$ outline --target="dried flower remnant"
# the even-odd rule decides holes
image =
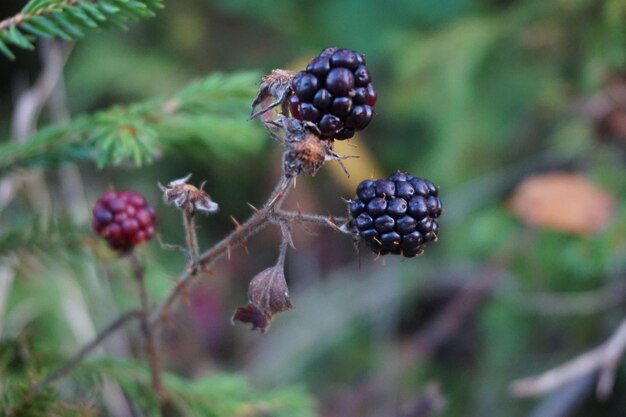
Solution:
[[[288,114],[288,109],[285,104],[287,98],[291,92],[291,83],[294,75],[289,71],[280,69],[275,69],[268,75],[264,75],[257,95],[252,103],[251,110],[251,119],[255,118],[264,114],[270,110],[280,105],[283,114]],[[257,106],[261,106],[260,110],[254,112]]]
[[[249,302],[246,306],[237,308],[232,320],[237,320],[246,323],[252,324],[252,330],[259,329],[262,333],[266,331],[274,315],[292,308],[289,296],[287,284],[285,278],[283,264],[278,265],[268,268],[258,274],[251,280],[248,291]]]
[[[290,178],[303,174],[305,175],[314,176],[326,161],[333,160],[338,161],[346,173],[347,171],[341,162],[342,159],[351,158],[355,156],[343,156],[336,153],[333,149],[332,142],[324,141],[319,138],[319,132],[315,126],[309,122],[303,122],[293,118],[282,116],[279,119],[266,126],[269,128],[279,128],[283,138],[273,135],[275,139],[279,140],[287,149],[283,155],[283,169],[286,176]]]
[[[204,214],[211,214],[218,211],[218,204],[212,201],[209,195],[203,189],[205,182],[198,188],[186,182],[191,178],[191,173],[185,177],[170,182],[167,187],[157,183],[164,194],[164,201],[168,204],[172,204],[189,214],[194,214],[196,211]]]

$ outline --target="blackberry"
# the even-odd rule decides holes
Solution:
[[[372,108],[376,103],[377,95],[371,83],[371,77],[362,54],[347,49],[327,48],[309,63],[304,71],[297,72],[292,81],[292,88],[295,94],[290,97],[289,106],[292,117],[314,123],[321,132],[320,138],[329,140],[335,139],[342,140],[351,138],[356,131],[364,129],[370,122],[373,116]]]
[[[97,201],[92,209],[93,216],[92,227],[100,236],[106,240],[110,248],[121,253],[129,252],[134,246],[150,239],[155,234],[155,227],[156,213],[153,207],[148,204],[142,195],[132,190],[117,192],[113,190],[107,190]]]
[[[441,201],[438,197],[438,189],[430,181],[412,176],[406,173],[397,172],[386,179],[370,180],[363,180],[356,189],[356,197],[350,203],[349,209],[353,224],[359,235],[374,252],[382,255],[387,254],[400,254],[406,257],[412,257],[422,254],[427,243],[432,241],[436,241],[439,230],[437,219],[442,211]]]

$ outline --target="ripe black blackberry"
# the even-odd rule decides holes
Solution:
[[[344,140],[352,137],[356,131],[361,130],[369,124],[373,116],[372,108],[376,103],[377,95],[371,83],[371,77],[362,54],[346,49],[326,48],[307,65],[306,69],[296,74],[292,81],[292,88],[295,94],[289,98],[289,107],[293,118],[314,123],[321,132],[320,138],[330,140],[335,139]]]
[[[357,187],[355,199],[350,202],[350,213],[359,235],[374,252],[382,255],[387,254],[400,254],[406,257],[412,257],[422,254],[427,243],[438,239],[439,225],[436,219],[440,216],[442,209],[441,202],[438,197],[438,189],[430,181],[412,176],[406,173],[398,172],[384,179],[362,181]]]
[[[92,227],[100,236],[106,240],[110,248],[121,253],[129,252],[134,246],[150,239],[155,234],[155,227],[156,213],[153,207],[148,204],[142,195],[132,190],[117,192],[113,190],[107,190],[95,204],[92,210],[93,214]]]

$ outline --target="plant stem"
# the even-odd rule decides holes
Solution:
[[[198,265],[198,257],[199,249],[196,230],[194,220],[194,213],[183,209],[183,221],[185,232],[186,240],[190,258],[190,275],[194,275],[197,273]]]
[[[255,212],[247,221],[240,225],[232,232],[211,248],[198,256],[197,263],[197,267],[201,269],[206,269],[214,262],[229,251],[230,248],[241,244],[246,241],[249,237],[261,230],[270,220],[272,214],[280,207],[293,183],[293,179],[282,176],[270,196],[261,209]],[[174,303],[187,287],[196,275],[186,272],[180,276],[175,285],[159,308],[151,315],[150,322],[150,326],[158,326],[161,321],[166,317]]]
[[[180,276],[176,284],[160,307],[150,315],[148,298],[145,283],[145,268],[134,252],[130,257],[134,275],[138,284],[141,308],[124,313],[99,333],[94,340],[86,345],[70,359],[43,379],[32,386],[19,403],[8,412],[7,417],[17,417],[20,410],[38,394],[42,389],[72,372],[84,359],[87,355],[95,349],[110,335],[133,319],[140,318],[142,331],[145,339],[144,346],[150,369],[152,385],[159,398],[160,411],[163,416],[167,415],[167,397],[162,385],[158,353],[156,347],[154,329],[163,323],[163,319],[186,287],[196,277],[198,269],[205,269],[228,252],[231,247],[237,246],[259,231],[269,222],[274,223],[300,221],[330,227],[335,230],[339,229],[338,223],[343,223],[347,220],[342,217],[324,216],[285,211],[279,209],[293,183],[293,179],[282,176],[264,205],[245,222],[211,248],[199,255],[195,225],[191,214],[183,213],[187,244],[191,258],[191,268]],[[278,262],[283,262],[289,241],[283,237]]]
[[[309,223],[329,227],[336,230],[339,229],[342,223],[346,223],[348,219],[344,217],[326,216],[311,214],[305,214],[297,212],[293,212],[280,210],[275,210],[272,214],[272,221],[277,222],[291,222],[296,221]]]
[[[279,249],[279,256],[277,262],[277,267],[279,265],[284,268],[286,253],[291,241],[290,236],[283,236]],[[286,232],[289,233],[290,231]]]
[[[161,416],[165,416],[165,404],[167,403],[166,394],[163,388],[161,379],[159,358],[153,331],[149,323],[149,302],[145,282],[145,267],[135,252],[133,251],[130,256],[134,276],[137,282],[141,306],[141,329],[144,339],[144,347],[150,370],[152,387],[157,395],[160,408],[160,412]]]

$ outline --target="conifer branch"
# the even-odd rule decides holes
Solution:
[[[131,310],[121,315],[100,332],[93,340],[81,348],[73,357],[39,381],[31,386],[18,403],[5,412],[6,417],[18,417],[23,407],[33,400],[41,391],[52,383],[71,373],[77,366],[81,364],[87,355],[99,347],[102,342],[112,334],[132,320],[139,318],[141,315],[141,310]]]
[[[84,37],[85,31],[96,29],[113,27],[125,29],[128,22],[151,17],[155,15],[154,10],[163,7],[162,0],[31,0],[18,14],[0,21],[0,53],[12,60],[16,58],[9,46],[33,51],[35,38],[58,38],[66,40],[74,40]]]
[[[245,150],[253,150],[262,144],[262,130],[255,125],[245,122],[250,95],[255,93],[258,76],[255,72],[243,72],[230,75],[214,74],[190,84],[169,98],[145,101],[123,106],[117,106],[88,115],[79,116],[67,123],[58,124],[43,128],[19,145],[8,140],[0,144],[0,174],[11,169],[36,165],[54,166],[60,163],[88,161],[95,163],[99,166],[130,164],[138,166],[150,163],[165,150],[176,148],[191,142],[200,142],[214,153],[224,156]]]

